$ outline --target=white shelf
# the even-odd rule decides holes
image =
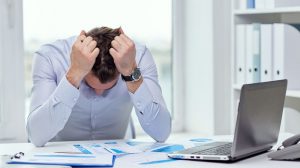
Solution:
[[[288,97],[300,98],[300,90],[288,90],[286,94]]]
[[[231,21],[231,61],[232,65],[231,70],[232,79],[235,79],[235,63],[236,65],[235,54],[236,50],[235,48],[236,38],[235,33],[236,25],[245,24],[251,24],[256,23],[267,24],[280,23],[291,24],[289,23],[296,24],[300,24],[300,6],[290,7],[285,7],[269,9],[239,9],[235,8],[239,5],[240,0],[231,0],[232,4]],[[242,85],[236,84],[234,80],[232,80],[231,85],[231,112],[232,110],[231,117],[232,118],[231,125],[231,130],[234,131],[236,113],[240,96]],[[300,123],[300,113],[296,113],[291,110],[284,113],[283,122],[283,131],[299,132],[300,129],[294,129],[291,123]],[[296,111],[300,112],[300,89],[298,90],[287,90],[286,95],[285,107],[296,110]]]
[[[287,97],[300,98],[300,90],[287,90],[286,95]],[[242,85],[235,84],[232,86],[233,90],[238,91],[240,91],[242,86]]]
[[[285,7],[287,8],[282,8],[266,9],[252,9],[238,10],[234,10],[233,14],[236,15],[249,15],[266,14],[287,14],[296,13],[300,13],[300,7]]]

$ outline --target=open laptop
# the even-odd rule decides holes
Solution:
[[[177,159],[202,160],[215,161],[233,161],[237,160],[267,151],[272,148],[272,145],[276,143],[278,138],[282,115],[286,92],[287,86],[287,80],[279,80],[277,81],[265,82],[261,83],[247,84],[243,85],[241,91],[235,130],[234,138],[233,142],[213,142],[208,144],[190,148],[172,153],[168,154],[169,157]]]

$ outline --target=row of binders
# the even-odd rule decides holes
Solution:
[[[270,9],[282,7],[291,7],[300,6],[300,0],[238,0],[239,2],[239,9]]]
[[[300,89],[300,24],[284,24],[280,23],[270,24],[263,24],[256,23],[252,24],[244,24],[236,25],[235,62],[235,84],[253,83],[260,82],[283,79],[288,79],[288,89]]]

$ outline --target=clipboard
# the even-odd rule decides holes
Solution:
[[[81,167],[113,167],[114,165],[115,160],[116,156],[108,153],[106,154],[93,155],[91,154],[83,154],[51,153],[42,153],[26,154],[22,152],[18,152],[20,153],[17,153],[13,156],[11,158],[7,163],[8,164],[26,164],[47,165],[60,165],[64,166]]]

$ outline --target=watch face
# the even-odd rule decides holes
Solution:
[[[132,74],[132,78],[135,80],[138,80],[140,78],[141,74],[140,69],[138,68],[136,68]]]

